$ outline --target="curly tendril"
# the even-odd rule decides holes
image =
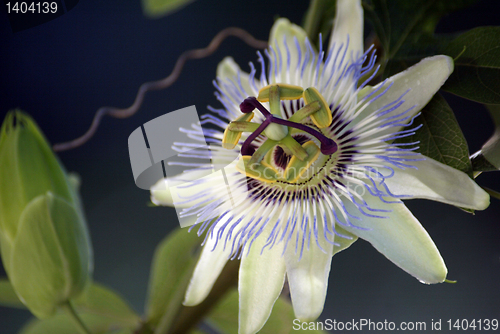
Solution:
[[[166,77],[161,80],[143,83],[140,87],[132,105],[127,108],[122,109],[113,107],[102,107],[97,110],[91,125],[85,134],[73,140],[53,145],[53,151],[58,152],[74,149],[84,144],[92,138],[100,124],[101,119],[106,115],[116,118],[127,118],[133,115],[138,111],[142,104],[146,93],[153,90],[161,90],[169,87],[178,79],[187,60],[192,59],[201,59],[209,56],[215,52],[226,38],[230,36],[237,37],[250,46],[259,49],[265,49],[268,45],[267,41],[258,40],[246,31],[240,28],[234,27],[229,27],[219,32],[212,40],[206,48],[196,49],[186,51],[179,56],[171,73]]]

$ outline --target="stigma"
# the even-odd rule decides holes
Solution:
[[[225,130],[222,142],[224,149],[234,149],[239,142],[243,132],[250,132],[241,147],[241,158],[237,165],[237,170],[249,177],[268,183],[278,182],[296,184],[310,178],[315,173],[313,168],[320,160],[324,163],[337,152],[338,147],[334,140],[325,135],[327,128],[332,124],[332,113],[329,107],[317,89],[313,87],[305,88],[281,83],[266,86],[260,89],[257,97],[248,97],[239,105],[242,115],[230,123]],[[304,105],[286,120],[281,117],[281,101],[303,99]],[[251,122],[255,115],[254,110],[260,111],[262,123]],[[262,103],[269,103],[269,111]],[[256,139],[260,136],[260,145],[256,144]]]

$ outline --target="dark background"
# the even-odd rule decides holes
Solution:
[[[258,38],[266,40],[275,17],[283,15],[299,25],[308,1],[196,1],[180,11],[161,19],[151,20],[143,16],[139,1],[97,0],[82,0],[70,11],[54,20],[36,27],[15,33],[11,31],[4,7],[0,11],[0,115],[2,119],[7,111],[13,108],[22,108],[33,116],[51,143],[66,141],[83,134],[90,124],[96,110],[102,106],[128,107],[133,101],[138,88],[143,82],[159,79],[169,74],[178,56],[185,50],[206,46],[217,32],[228,26],[242,27]],[[200,113],[206,112],[206,105],[220,106],[214,96],[212,82],[218,62],[226,55],[232,55],[244,70],[249,71],[248,62],[256,60],[255,51],[236,38],[228,38],[216,53],[208,58],[188,62],[179,80],[168,90],[148,93],[140,112],[131,118],[122,120],[105,118],[93,139],[82,147],[58,154],[67,169],[79,173],[82,180],[81,190],[95,253],[95,280],[113,288],[123,295],[139,313],[143,312],[150,263],[155,246],[169,231],[178,225],[174,209],[147,207],[150,193],[135,187],[128,157],[127,138],[132,131],[145,122],[165,113],[195,104]],[[375,321],[426,321],[429,327],[432,320],[463,319],[500,318],[500,203],[494,199],[489,210],[470,215],[448,205],[422,200],[406,202],[428,231],[439,248],[449,270],[448,278],[458,280],[458,284],[423,285],[387,260],[364,241],[357,242],[348,250],[334,257],[327,300],[322,317],[346,321],[363,318]],[[454,110],[468,140],[471,152],[478,150],[493,130],[487,111],[480,105],[445,94]],[[486,0],[473,7],[444,18],[437,30],[441,32],[454,32],[482,25],[500,25],[499,4],[494,0]],[[14,333],[31,317],[30,312],[0,307],[0,333]],[[477,179],[478,183],[500,190],[500,177],[494,174],[483,175]]]

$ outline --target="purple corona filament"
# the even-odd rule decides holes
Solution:
[[[241,151],[242,155],[251,155],[250,144],[257,136],[261,134],[270,123],[274,123],[287,126],[292,127],[310,134],[319,140],[321,144],[321,153],[327,155],[331,155],[337,151],[337,144],[332,139],[328,138],[318,131],[303,124],[293,122],[276,117],[269,112],[255,97],[247,97],[240,105],[240,110],[244,113],[248,113],[257,108],[262,113],[265,118],[264,122],[246,139],[242,146]]]

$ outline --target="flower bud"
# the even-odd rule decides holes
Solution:
[[[0,134],[0,240],[2,260],[9,279],[20,299],[38,318],[44,318],[53,314],[58,306],[79,294],[90,280],[92,268],[92,253],[89,235],[76,190],[39,129],[31,118],[19,111],[12,111],[6,116]]]

